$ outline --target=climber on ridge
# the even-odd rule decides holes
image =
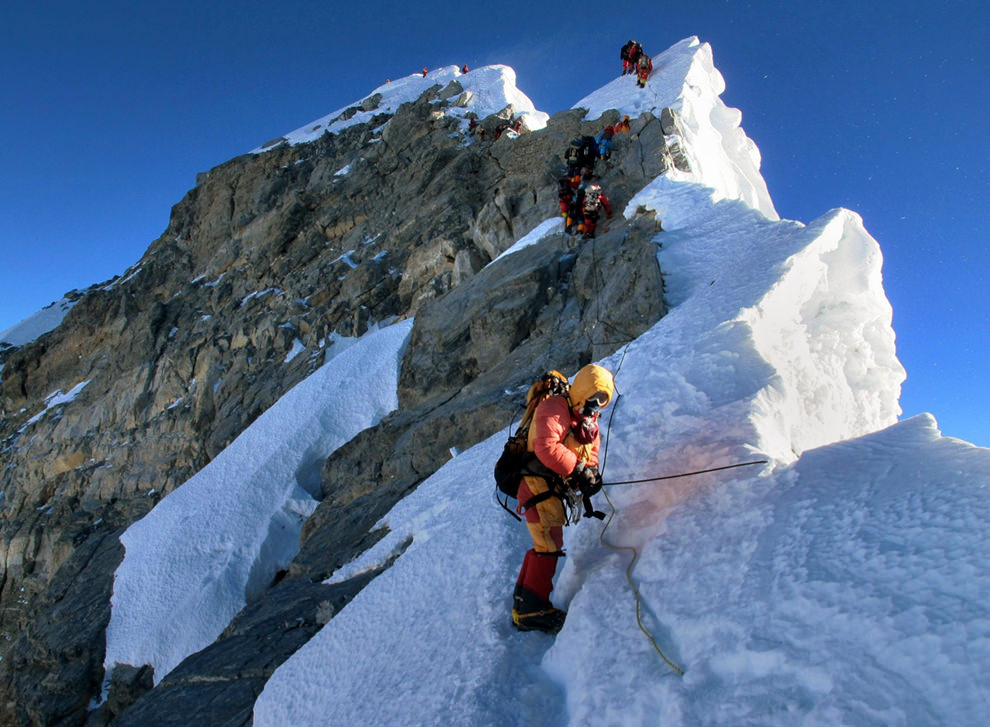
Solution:
[[[558,181],[558,199],[562,216],[565,221],[565,232],[569,235],[583,233],[583,191],[580,187],[580,174],[572,176],[562,176]]]
[[[580,173],[583,168],[593,169],[596,160],[599,156],[599,151],[594,138],[588,135],[575,137],[570,143],[563,156],[568,169],[568,175],[572,177]]]
[[[620,58],[623,63],[621,75],[633,74],[637,60],[642,52],[642,48],[641,44],[634,40],[630,40],[623,45],[620,51]]]
[[[643,52],[639,57],[636,63],[637,85],[641,88],[645,88],[646,82],[653,69],[652,61],[650,57]]]
[[[595,140],[599,151],[599,155],[602,160],[607,161],[610,159],[612,141],[615,131],[613,126],[607,125]]]
[[[594,238],[598,220],[603,209],[608,219],[612,219],[612,211],[610,201],[601,187],[594,179],[590,172],[585,174],[580,188],[583,192],[583,236],[587,239]]]
[[[534,545],[526,552],[513,594],[512,622],[520,631],[537,630],[556,634],[563,625],[567,613],[553,606],[550,599],[558,558],[563,556],[563,527],[569,520],[564,501],[586,497],[586,508],[590,506],[590,496],[601,490],[602,480],[598,470],[600,440],[598,422],[599,412],[612,400],[614,385],[612,374],[600,365],[590,364],[580,370],[566,393],[545,398],[536,408],[527,439],[527,450],[535,454],[535,463],[529,470],[538,474],[526,474],[519,485],[517,510],[524,510],[527,527]],[[532,399],[536,384],[527,399]]]

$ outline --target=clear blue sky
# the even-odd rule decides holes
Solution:
[[[743,127],[762,151],[764,176],[781,216],[807,222],[840,205],[858,212],[883,249],[885,288],[893,305],[899,355],[909,374],[901,397],[906,416],[931,410],[945,434],[990,447],[990,302],[988,234],[990,146],[990,56],[987,39],[990,12],[984,2],[706,1],[671,3],[280,2],[41,1],[5,5],[0,12],[0,331],[71,291],[122,273],[166,227],[170,208],[195,184],[195,175],[363,96],[386,79],[441,65],[505,63],[516,69],[520,88],[545,112],[565,109],[618,74],[618,46],[633,36],[652,54],[691,34],[709,42],[727,85],[725,103],[743,110]]]

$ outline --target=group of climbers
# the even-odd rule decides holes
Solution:
[[[576,501],[584,501],[584,516],[605,516],[593,511],[590,497],[602,489],[602,478],[598,470],[600,439],[597,418],[614,396],[613,374],[601,366],[590,364],[580,369],[570,387],[562,375],[549,371],[527,394],[527,413],[516,436],[525,442],[525,458],[518,477],[510,478],[509,493],[518,480],[516,512],[523,515],[534,546],[525,553],[513,594],[512,622],[518,630],[557,633],[562,627],[567,614],[549,601],[558,560],[563,554],[563,526],[569,521],[568,506],[574,514]],[[602,212],[611,220],[611,203],[594,174],[597,159],[610,160],[615,134],[630,133],[630,119],[627,114],[616,124],[607,126],[595,137],[583,135],[572,140],[563,156],[567,171],[558,181],[558,196],[566,232],[593,239]],[[638,43],[632,41],[623,48],[624,73],[636,71],[639,85],[644,86],[653,65]]]
[[[637,77],[637,85],[643,89],[652,70],[652,59],[644,52],[641,44],[634,40],[630,40],[620,49],[620,57],[622,61],[622,75],[634,73]]]
[[[526,551],[513,591],[512,621],[517,630],[556,633],[562,628],[567,614],[549,601],[558,562],[563,553],[563,526],[580,518],[578,503],[584,502],[584,516],[604,518],[604,514],[593,510],[590,498],[602,489],[603,481],[599,469],[599,415],[613,398],[615,387],[611,371],[592,363],[581,368],[571,385],[556,371],[547,372],[527,392],[527,412],[494,469],[498,488],[507,495],[518,498],[516,513],[524,518],[533,546]],[[616,124],[606,126],[597,136],[583,135],[572,140],[563,155],[567,171],[558,181],[558,198],[567,233],[594,238],[602,211],[611,220],[612,206],[594,173],[597,160],[609,161],[615,134],[630,133],[630,119],[627,114]],[[644,88],[653,64],[635,40],[622,47],[623,75],[636,72],[638,85]]]
[[[460,70],[461,74],[466,74],[469,72],[469,68],[467,64],[463,64]],[[428,69],[424,66],[421,71],[422,78],[426,78],[428,74]]]
[[[611,220],[612,214],[611,202],[598,182],[594,174],[595,163],[599,158],[607,162],[611,157],[612,143],[616,133],[629,131],[629,117],[625,115],[619,124],[606,126],[596,137],[585,135],[576,138],[571,141],[563,156],[567,168],[565,175],[558,180],[558,197],[561,213],[565,220],[565,231],[569,234],[578,234],[586,238],[593,238],[602,212]]]
[[[602,156],[594,137],[585,135],[574,138],[564,152],[564,162],[567,166],[567,173],[557,181],[557,199],[560,203],[560,212],[565,221],[564,226],[568,234],[582,234],[586,237],[594,237],[594,223],[589,233],[588,222],[596,222],[603,205],[602,198],[608,216],[612,217],[612,208],[601,187],[594,183],[593,171],[595,167],[595,162]],[[596,187],[589,198],[588,191],[593,186]],[[589,220],[586,212],[590,212],[594,220]]]
[[[493,129],[487,129],[478,122],[476,116],[470,115],[468,118],[468,134],[484,141],[490,135],[493,140],[498,140],[507,131],[511,131],[517,134],[522,133],[525,129],[522,117],[517,117],[510,122],[505,122],[497,124]]]

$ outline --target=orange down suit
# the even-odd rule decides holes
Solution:
[[[534,453],[543,465],[564,478],[571,474],[579,462],[597,466],[601,436],[596,435],[591,443],[583,444],[577,440],[572,430],[579,425],[585,401],[599,391],[605,392],[611,400],[614,389],[611,373],[602,367],[591,364],[581,369],[571,385],[569,397],[559,396],[550,397],[538,405],[529,431],[528,450]],[[526,553],[516,585],[527,588],[543,600],[548,602],[558,555],[562,555],[563,527],[566,523],[566,511],[559,497],[550,497],[525,510],[526,524],[535,546]],[[521,508],[533,496],[546,492],[550,485],[543,477],[525,476],[520,484],[518,498]]]

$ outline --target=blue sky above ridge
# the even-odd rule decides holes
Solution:
[[[634,36],[653,54],[692,34],[712,44],[716,65],[726,79],[725,103],[743,110],[743,126],[762,151],[764,176],[780,215],[807,222],[840,205],[855,210],[883,247],[885,287],[893,305],[899,355],[909,374],[902,398],[905,416],[931,410],[945,434],[990,447],[990,389],[982,379],[990,366],[990,296],[982,277],[989,268],[986,162],[990,101],[981,89],[990,66],[983,32],[990,15],[984,4],[954,1],[916,11],[902,3],[701,2],[689,7],[628,8],[581,2],[497,8],[450,2],[339,4],[288,1],[276,9],[266,3],[77,3],[59,1],[4,9],[0,36],[7,105],[0,124],[6,144],[0,154],[0,329],[6,328],[70,291],[122,274],[166,227],[170,208],[195,184],[195,175],[363,96],[386,79],[441,65],[504,63],[516,69],[519,86],[541,110],[551,113],[568,107],[618,74],[618,46]]]

